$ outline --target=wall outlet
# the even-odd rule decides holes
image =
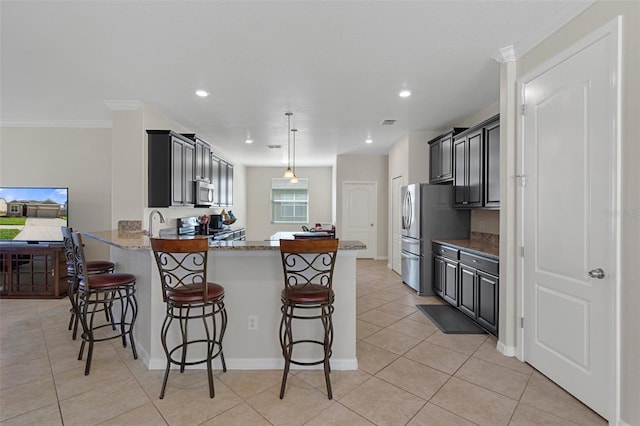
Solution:
[[[486,222],[484,221],[479,221],[478,223],[478,227],[480,230],[484,230],[486,227]]]
[[[248,318],[248,330],[258,330],[258,316],[256,315],[249,315]]]

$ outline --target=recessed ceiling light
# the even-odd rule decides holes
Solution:
[[[246,139],[245,142],[246,144],[250,144],[254,142],[253,141],[252,139]]]
[[[406,89],[399,91],[399,96],[405,98],[411,96],[411,91]]]
[[[207,91],[203,90],[198,90],[194,93],[198,96],[201,97],[205,97],[209,96],[209,93]]]
[[[365,142],[368,144],[372,144],[373,142],[371,138],[367,138]]]

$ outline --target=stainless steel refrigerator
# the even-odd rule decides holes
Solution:
[[[470,220],[470,210],[453,209],[454,187],[449,185],[412,184],[402,188],[401,194],[402,200],[402,274],[403,282],[417,291],[419,295],[427,296],[435,294],[433,288],[432,239],[450,239],[469,238]]]

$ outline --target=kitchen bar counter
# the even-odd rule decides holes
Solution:
[[[114,230],[110,231],[87,232],[87,236],[113,246],[125,249],[141,249],[150,250],[150,244],[149,237],[145,235],[142,231],[123,231]],[[280,232],[276,234],[279,238],[262,241],[210,241],[210,250],[279,250],[279,239],[294,239],[294,232]],[[359,250],[367,248],[362,242],[356,241],[340,240],[339,250]],[[194,238],[208,238],[205,236],[197,236]]]
[[[283,275],[278,241],[220,241],[210,246],[208,261],[208,280],[222,285],[225,289],[225,303],[228,315],[228,325],[224,340],[224,350],[227,369],[281,369],[283,365],[282,354],[279,342],[280,306],[280,294],[283,284]],[[165,313],[165,305],[162,298],[162,289],[149,238],[140,231],[122,231],[85,232],[86,236],[110,245],[110,259],[116,263],[116,270],[129,272],[135,275],[138,305],[138,315],[134,330],[139,356],[149,369],[163,369],[165,365],[165,355],[160,342],[160,331]],[[359,241],[341,241],[334,271],[333,287],[335,294],[334,324],[340,324],[335,330],[331,368],[335,370],[356,370],[358,365],[356,355],[356,251],[367,247]],[[320,330],[312,321],[299,322],[295,325],[295,332],[305,337],[318,339]],[[309,359],[319,357],[314,348],[301,347],[308,352],[301,352],[298,356]],[[249,316],[256,316],[258,326],[257,330],[248,330]],[[174,329],[169,338],[171,344],[177,342],[179,331]],[[194,350],[188,357],[194,359],[205,355]],[[221,368],[219,360],[215,359],[215,368]],[[195,329],[189,333],[201,332]]]

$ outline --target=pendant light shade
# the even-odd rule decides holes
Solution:
[[[287,164],[287,168],[284,173],[283,178],[294,178],[294,173],[291,167],[291,143],[290,139],[291,131],[291,116],[294,115],[290,112],[286,112],[284,116],[287,116],[288,122],[288,130],[287,134],[288,138],[287,150],[287,156],[288,160]]]

